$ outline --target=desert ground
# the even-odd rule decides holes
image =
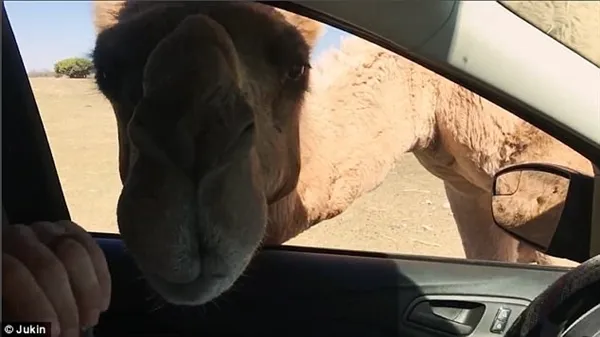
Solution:
[[[31,78],[32,86],[45,127],[72,219],[90,231],[99,232],[118,232],[115,209],[121,183],[118,177],[116,124],[110,104],[96,89],[91,79]],[[335,218],[321,223],[285,244],[295,245],[449,257],[464,257],[462,246],[445,195],[441,181],[424,170],[412,155],[408,154],[399,160],[395,169],[380,187],[358,200],[343,214]]]

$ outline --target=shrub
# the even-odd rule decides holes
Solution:
[[[54,66],[54,72],[59,75],[67,76],[70,78],[84,78],[88,76],[93,70],[93,64],[91,60],[84,58],[69,58],[57,62]]]

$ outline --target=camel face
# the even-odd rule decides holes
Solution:
[[[197,2],[131,2],[96,5],[96,27],[99,32],[93,56],[98,87],[110,101],[116,114],[119,138],[119,168],[123,186],[117,208],[118,223],[124,241],[149,282],[168,302],[179,304],[201,304],[211,300],[229,288],[242,273],[264,236],[268,206],[293,191],[298,179],[300,164],[298,133],[299,112],[308,86],[309,54],[321,27],[314,21],[288,19],[275,9],[257,3]]]

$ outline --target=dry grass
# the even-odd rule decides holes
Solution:
[[[89,230],[105,232],[116,232],[115,208],[120,186],[117,169],[116,124],[109,103],[97,91],[92,80],[87,79],[45,78],[31,78],[31,83],[45,127],[59,175],[70,210],[73,219]]]

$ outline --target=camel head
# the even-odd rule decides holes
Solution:
[[[117,206],[118,225],[125,243],[147,280],[169,303],[194,305],[208,302],[229,288],[244,270],[265,235],[268,206],[294,191],[298,179],[300,164],[298,129],[300,111],[309,81],[309,55],[321,29],[321,24],[258,3],[242,2],[100,2],[95,3],[95,23],[98,34],[93,54],[98,88],[111,103],[117,120],[119,148],[119,169],[123,186]]]

